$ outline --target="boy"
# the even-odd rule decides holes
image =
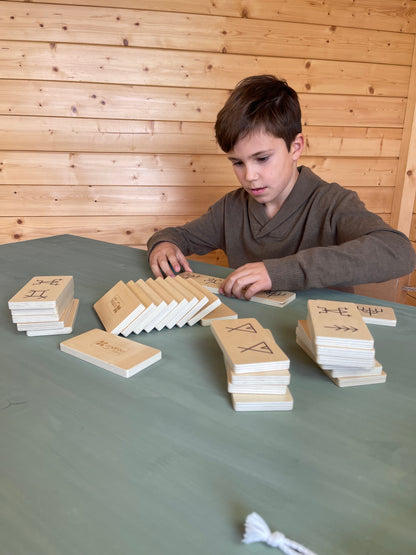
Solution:
[[[355,193],[335,183],[326,183],[305,166],[296,167],[304,146],[301,125],[301,111],[296,92],[283,81],[271,75],[259,75],[246,78],[238,84],[218,114],[215,129],[217,142],[228,156],[241,187],[229,193],[211,206],[206,214],[181,227],[167,228],[156,233],[148,240],[149,264],[155,276],[172,275],[182,269],[192,271],[185,257],[193,253],[204,254],[215,249],[223,249],[227,255],[230,267],[237,268],[223,281],[221,294],[249,299],[258,292],[272,289],[293,291],[314,288],[351,286],[362,283],[380,282],[411,273],[415,266],[415,252],[406,236],[390,227],[378,216],[368,211]]]

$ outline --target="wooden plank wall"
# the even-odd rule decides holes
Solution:
[[[270,72],[286,79],[300,94],[307,148],[301,160],[324,178],[356,190],[369,208],[409,235],[416,245],[415,185],[416,1],[393,0],[329,0],[320,3],[307,0],[55,0],[44,1],[0,1],[0,244],[67,232],[142,248],[153,231],[167,225],[181,224],[203,213],[218,197],[237,185],[231,166],[215,143],[213,128],[216,114],[237,82],[247,75]],[[226,262],[220,253],[214,253],[208,261]]]

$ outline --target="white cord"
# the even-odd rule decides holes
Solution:
[[[278,531],[272,533],[266,522],[256,513],[254,512],[247,516],[245,523],[245,532],[242,542],[248,544],[258,542],[264,542],[271,547],[277,547],[284,553],[287,555],[295,555],[299,554],[308,555],[317,555],[300,544],[288,538]]]

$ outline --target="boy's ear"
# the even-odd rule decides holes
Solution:
[[[304,145],[304,138],[301,132],[295,137],[291,145],[291,152],[293,156],[294,161],[298,160],[301,155],[303,151]]]

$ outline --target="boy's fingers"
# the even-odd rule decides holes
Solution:
[[[163,277],[163,275],[174,277],[176,272],[180,272],[182,268],[186,271],[192,272],[188,262],[182,253],[178,248],[173,249],[167,248],[169,249],[160,249],[151,254],[149,259],[150,267],[155,277]]]
[[[254,263],[245,265],[232,272],[224,281],[220,288],[220,292],[228,296],[234,296],[238,298],[244,298],[249,300],[258,292],[270,289],[271,285],[271,280],[263,263]]]
[[[177,270],[175,267],[175,271],[179,272],[182,268],[184,271],[191,272],[192,272],[192,270],[187,260],[181,251],[179,251],[178,256],[178,260],[179,266]]]
[[[241,298],[241,294],[244,284],[240,284],[240,279],[232,274],[230,274],[224,281],[221,286],[220,291],[222,293],[229,297],[233,296],[237,298]]]

